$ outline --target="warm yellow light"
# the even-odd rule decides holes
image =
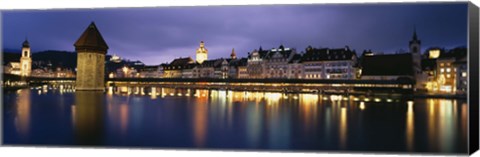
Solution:
[[[438,49],[433,49],[435,50],[430,50],[429,53],[429,58],[434,59],[439,57],[440,55],[440,50]]]

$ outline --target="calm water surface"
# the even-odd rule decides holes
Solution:
[[[47,145],[137,147],[143,147],[227,149],[319,151],[325,150],[374,151],[397,152],[401,151],[416,152],[451,153],[463,153],[467,151],[467,103],[462,100],[432,99],[419,99],[409,102],[392,98],[366,99],[362,98],[312,94],[291,94],[256,92],[210,90],[195,90],[158,89],[153,92],[149,91],[125,93],[115,92],[88,92],[57,90],[26,89],[10,92],[5,91],[3,97],[3,138],[6,145]]]

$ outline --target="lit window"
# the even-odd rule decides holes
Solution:
[[[451,72],[451,68],[447,68],[446,71],[447,72]]]
[[[462,72],[462,77],[467,77],[467,72]]]
[[[441,68],[440,71],[442,74],[444,72],[444,68]]]
[[[444,65],[444,63],[442,63],[439,65],[443,67]]]
[[[449,74],[447,74],[447,78],[450,78],[452,76]]]

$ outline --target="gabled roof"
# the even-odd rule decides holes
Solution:
[[[87,50],[92,51],[105,51],[109,48],[102,36],[98,30],[94,22],[92,22],[82,34],[78,40],[76,41],[74,45],[77,51],[79,50],[83,50],[83,51]]]
[[[378,55],[370,56],[365,56],[362,65],[362,75],[365,76],[413,76],[414,72],[413,71],[413,66],[412,55],[409,53],[405,53],[403,54]]]
[[[175,66],[184,66],[193,62],[193,59],[189,57],[184,57],[186,58],[178,58],[173,60],[170,64],[170,65]]]

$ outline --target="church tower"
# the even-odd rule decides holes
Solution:
[[[410,52],[412,55],[413,62],[414,66],[414,69],[417,75],[418,74],[421,72],[421,42],[418,38],[417,36],[416,29],[414,29],[412,40],[409,43]]]
[[[27,39],[23,42],[22,47],[22,54],[20,59],[20,63],[21,67],[20,66],[21,71],[20,72],[21,76],[30,76],[31,72],[32,62],[31,55],[31,51],[29,43]]]
[[[203,41],[201,41],[200,46],[196,51],[196,61],[201,64],[204,63],[202,62],[208,59],[208,51],[205,47],[205,45]]]
[[[77,65],[76,86],[76,90],[104,90],[105,78],[105,56],[107,52],[108,47],[102,36],[98,30],[94,22],[92,22],[83,33],[78,40],[74,44],[77,55]]]
[[[235,59],[237,59],[237,58],[234,48],[232,48],[232,52],[230,56],[232,57],[230,58],[234,60]]]

